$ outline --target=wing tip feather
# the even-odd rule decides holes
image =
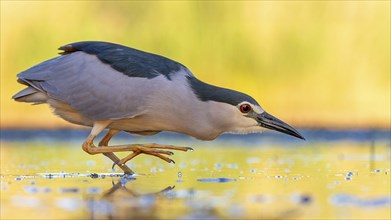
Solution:
[[[68,44],[63,46],[62,46],[58,48],[58,50],[62,50],[64,52],[59,52],[59,54],[63,55],[68,54],[73,52],[78,51],[72,44]]]

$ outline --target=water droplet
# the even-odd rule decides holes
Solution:
[[[96,173],[93,173],[89,176],[94,179],[99,177],[100,176]]]
[[[224,166],[223,165],[219,163],[215,163],[214,166],[215,168],[220,169]]]
[[[302,204],[306,204],[311,203],[312,199],[309,195],[303,195],[300,197],[300,201],[298,201]]]
[[[89,187],[91,188],[87,188],[87,193],[92,194],[96,194],[100,192],[100,188],[96,187]]]
[[[29,187],[25,187],[24,190],[29,193],[37,193],[38,191],[39,190],[35,187],[33,187],[27,186]]]
[[[77,188],[61,188],[59,191],[62,193],[79,193],[80,190]]]
[[[236,164],[228,164],[227,167],[233,169],[238,169],[238,165]]]
[[[90,166],[95,166],[96,164],[96,162],[92,160],[87,160],[86,163],[86,165],[92,167]]]
[[[181,178],[182,176],[182,172],[178,172],[178,178]]]
[[[197,181],[202,182],[227,182],[236,181],[236,179],[228,178],[200,178],[202,179],[197,179]]]

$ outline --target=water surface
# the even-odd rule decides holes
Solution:
[[[329,219],[333,218],[346,219],[390,219],[390,131],[304,131],[307,141],[296,140],[287,136],[271,133],[252,135],[226,135],[212,142],[199,141],[180,135],[165,133],[152,137],[136,137],[121,133],[113,139],[112,144],[139,143],[152,142],[194,147],[194,152],[176,152],[171,158],[177,162],[172,165],[147,155],[140,155],[127,164],[138,173],[133,176],[123,176],[118,168],[111,169],[112,162],[102,155],[88,155],[81,150],[81,143],[88,134],[88,130],[23,131],[3,130],[1,134],[1,219],[193,219]],[[121,153],[120,157],[128,154]]]

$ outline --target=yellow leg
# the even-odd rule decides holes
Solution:
[[[121,165],[140,154],[146,154],[150,155],[155,156],[164,160],[169,163],[174,161],[162,155],[162,154],[169,155],[173,155],[173,152],[159,149],[165,149],[185,151],[192,150],[192,148],[186,147],[180,147],[168,145],[148,144],[135,144],[127,145],[105,146],[97,147],[93,144],[94,136],[90,135],[87,139],[83,144],[83,150],[88,153],[92,155],[101,153],[106,154],[116,152],[133,151],[133,153],[119,161],[117,164]]]
[[[185,151],[192,150],[192,148],[186,147],[180,147],[168,145],[148,144],[116,145],[118,146],[107,146],[108,142],[118,131],[112,130],[104,137],[100,143],[100,147],[96,147],[93,143],[93,141],[97,135],[111,123],[111,121],[96,121],[94,125],[90,134],[82,146],[82,149],[86,152],[92,155],[101,153],[107,156],[114,161],[114,163],[119,165],[121,169],[124,167],[125,163],[140,154],[146,154],[157,157],[168,162],[174,162],[173,160],[163,155],[173,155],[173,152],[159,149],[164,149]],[[124,151],[133,151],[133,153],[122,159],[117,162],[119,158],[112,152],[122,152]],[[123,170],[127,173],[126,170],[131,174],[135,173],[129,168],[129,169],[124,168]]]
[[[99,147],[103,147],[108,146],[108,144],[112,137],[120,131],[118,130],[114,130],[110,129],[108,132],[99,143],[98,145]],[[109,158],[115,163],[113,164],[119,164],[120,159],[112,152],[107,152],[102,154]],[[118,166],[124,171],[125,174],[134,174],[134,170],[133,172],[127,165],[123,164],[122,166]]]

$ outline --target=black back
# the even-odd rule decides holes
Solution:
[[[162,56],[145,52],[117,44],[105,42],[91,41],[85,41],[69,44],[59,48],[59,49],[65,51],[60,54],[68,54],[77,51],[81,51],[95,55],[103,62],[108,64],[117,71],[121,72],[130,77],[139,77],[151,79],[159,75],[163,75],[170,80],[170,74],[179,71],[183,65],[177,62]]]

